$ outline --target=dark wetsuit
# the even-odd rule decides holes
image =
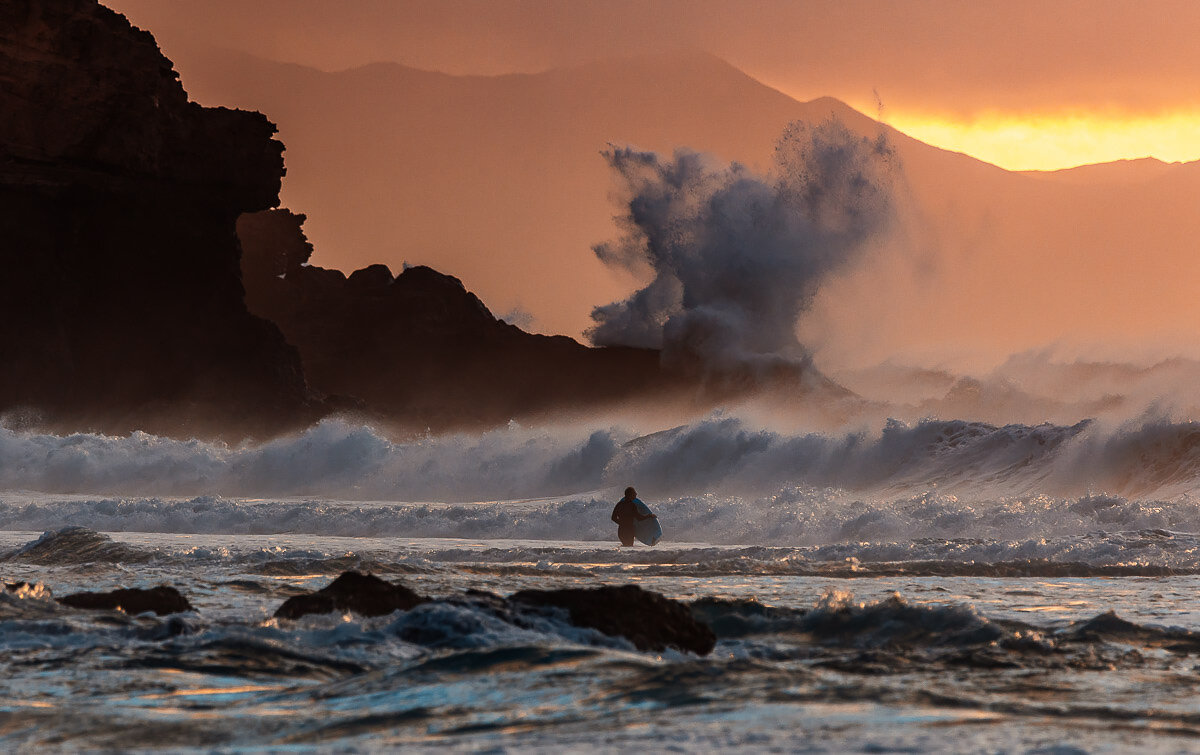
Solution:
[[[615,506],[611,516],[612,521],[618,524],[618,538],[624,546],[632,546],[634,542],[636,522],[649,517],[639,516],[636,504],[640,502],[638,498],[628,499],[622,499]]]

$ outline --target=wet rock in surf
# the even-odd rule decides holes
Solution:
[[[189,602],[176,588],[164,585],[149,589],[121,589],[100,593],[85,592],[72,594],[58,599],[59,603],[76,608],[91,610],[119,610],[131,615],[152,612],[159,616],[195,610]]]
[[[571,622],[577,626],[595,629],[605,634],[628,638],[639,650],[660,652],[670,647],[706,656],[715,647],[716,637],[708,626],[696,620],[685,604],[633,585],[616,587],[610,586],[589,589],[539,590],[525,590],[515,593],[511,599],[514,603],[565,608],[569,613]]]
[[[422,597],[403,585],[391,583],[370,574],[349,571],[342,574],[326,587],[316,592],[291,597],[281,605],[273,615],[277,618],[296,619],[308,614],[319,614],[349,611],[366,617],[386,615],[399,610],[408,610],[424,601]]]

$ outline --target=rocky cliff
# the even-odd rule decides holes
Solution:
[[[624,348],[588,348],[567,337],[530,334],[497,318],[457,279],[423,266],[410,267],[395,277],[385,265],[371,265],[349,275],[307,264],[312,248],[301,231],[304,217],[281,209],[242,216],[237,227],[245,250],[243,265],[247,304],[253,313],[277,323],[302,356],[305,371],[313,387],[330,394],[356,399],[366,411],[420,427],[443,429],[474,424],[492,424],[549,412],[582,411],[633,398],[664,396],[680,387],[678,379],[662,372],[657,350]]]
[[[167,433],[267,432],[314,415],[298,357],[275,326],[250,314],[243,303],[236,221],[240,214],[276,206],[283,171],[282,144],[272,138],[275,126],[259,113],[203,107],[189,101],[177,75],[150,35],[92,0],[4,0],[0,5],[0,356],[0,412],[32,407],[51,426],[121,430],[139,427]]]

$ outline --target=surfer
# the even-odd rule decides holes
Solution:
[[[636,526],[639,521],[650,519],[658,519],[654,513],[641,514],[639,509],[649,512],[648,508],[637,497],[636,490],[632,487],[626,487],[624,497],[614,507],[611,518],[618,526],[618,537],[623,546],[632,546],[636,533]]]

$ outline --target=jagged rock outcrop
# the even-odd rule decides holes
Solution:
[[[583,409],[630,398],[664,394],[678,383],[660,369],[658,351],[647,349],[586,347],[567,337],[529,334],[497,318],[457,279],[423,266],[410,267],[395,277],[385,265],[371,265],[349,275],[307,264],[313,249],[302,232],[303,215],[276,210],[242,216],[237,227],[244,248],[243,269],[247,304],[253,313],[273,321],[299,350],[309,382],[323,393],[359,399],[368,410],[423,427],[443,428],[476,423],[493,423],[550,411]]]
[[[546,609],[565,609],[570,623],[575,626],[594,629],[604,634],[629,640],[638,650],[660,652],[670,648],[705,655],[712,651],[717,639],[710,628],[696,618],[686,604],[633,585],[581,589],[544,590],[522,590],[508,598],[468,589],[461,597],[440,599],[445,603],[488,613],[515,627],[531,627],[533,617],[545,618]],[[372,575],[348,570],[320,591],[289,597],[273,615],[277,618],[296,619],[311,613],[351,612],[364,616],[381,616],[397,611],[406,611],[425,603],[438,606],[401,584],[388,582]],[[417,625],[406,628],[400,635],[407,640],[420,643],[441,642],[441,633]]]
[[[274,613],[275,618],[296,619],[308,614],[322,614],[337,611],[349,611],[366,617],[386,615],[398,610],[408,610],[422,602],[423,598],[403,585],[391,583],[373,575],[350,571],[343,573],[327,586],[316,592],[289,597]]]
[[[85,592],[73,594],[57,599],[59,603],[73,607],[88,610],[120,610],[132,615],[149,612],[160,616],[194,610],[188,600],[174,587],[164,585],[149,589],[119,589],[108,592]]]
[[[235,419],[240,432],[262,432],[313,413],[298,356],[272,324],[250,314],[244,306],[235,226],[238,215],[276,206],[282,173],[282,144],[272,138],[276,127],[259,113],[204,107],[189,101],[170,62],[159,51],[152,36],[93,0],[6,0],[0,4],[0,355],[0,410],[32,406],[53,425],[118,430],[135,428],[192,433],[225,431]]]
[[[686,605],[634,585],[586,589],[538,590],[521,590],[510,598],[514,603],[565,608],[569,613],[571,622],[577,626],[592,628],[609,635],[628,638],[639,650],[660,652],[670,647],[703,655],[712,651],[717,639],[710,628],[696,619]]]

